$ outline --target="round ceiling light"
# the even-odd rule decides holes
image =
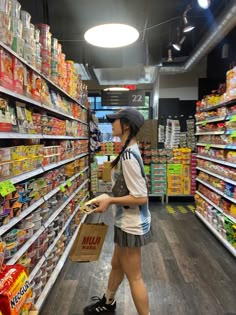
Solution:
[[[125,46],[129,45],[133,43],[137,40],[139,36],[139,32],[133,27],[125,24],[119,24],[113,23],[111,24],[105,24],[97,26],[94,27],[85,32],[84,37],[87,42],[95,46],[106,48],[116,48]]]
[[[208,9],[210,5],[210,0],[198,0],[198,3],[200,7],[204,9]]]

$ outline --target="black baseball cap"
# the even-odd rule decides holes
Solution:
[[[136,109],[130,108],[126,108],[122,109],[113,114],[110,114],[106,115],[108,121],[112,123],[113,122],[118,119],[122,118],[126,118],[128,120],[138,128],[140,129],[144,123],[144,118],[142,114],[138,111]]]

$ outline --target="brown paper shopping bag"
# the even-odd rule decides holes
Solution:
[[[101,252],[102,248],[106,235],[108,227],[105,223],[82,223],[70,253],[70,259],[75,262],[90,261],[94,261],[98,260]]]

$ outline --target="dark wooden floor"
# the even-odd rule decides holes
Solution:
[[[151,202],[151,206],[154,235],[154,242],[143,249],[143,272],[145,281],[149,291],[151,315],[236,315],[236,269],[235,259],[218,241],[202,223],[193,215],[193,207],[191,203],[169,203],[169,205],[162,205],[158,202]],[[105,290],[110,267],[110,261],[113,245],[112,241],[113,233],[112,225],[110,226],[108,235],[99,261],[90,263],[73,263],[68,260],[41,310],[40,315],[82,315],[84,306],[90,302],[90,297],[94,295],[102,296]],[[137,315],[131,297],[127,280],[125,280],[116,296],[118,303],[116,315]],[[104,222],[111,224],[111,210],[104,215]],[[88,219],[96,221],[98,215],[94,215]]]

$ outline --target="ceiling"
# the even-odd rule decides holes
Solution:
[[[66,59],[73,60],[77,63],[85,65],[92,79],[103,85],[131,83],[151,83],[155,77],[157,66],[181,66],[196,50],[200,42],[206,34],[215,24],[220,15],[232,1],[228,0],[211,0],[210,10],[204,10],[199,7],[196,0],[73,0],[19,0],[23,9],[29,12],[32,17],[32,24],[45,23],[50,25],[53,36],[59,39],[63,46],[63,51],[66,55]],[[110,22],[116,22],[129,24],[137,28],[140,32],[139,40],[135,43],[124,48],[108,49],[94,47],[84,41],[83,35],[87,29],[95,25]],[[183,44],[180,53],[172,49],[173,62],[167,63],[168,49],[177,39],[177,28],[180,28],[180,36],[182,38],[183,14],[189,4],[193,7],[187,14],[188,19],[195,25],[195,29],[186,34],[186,39]]]

